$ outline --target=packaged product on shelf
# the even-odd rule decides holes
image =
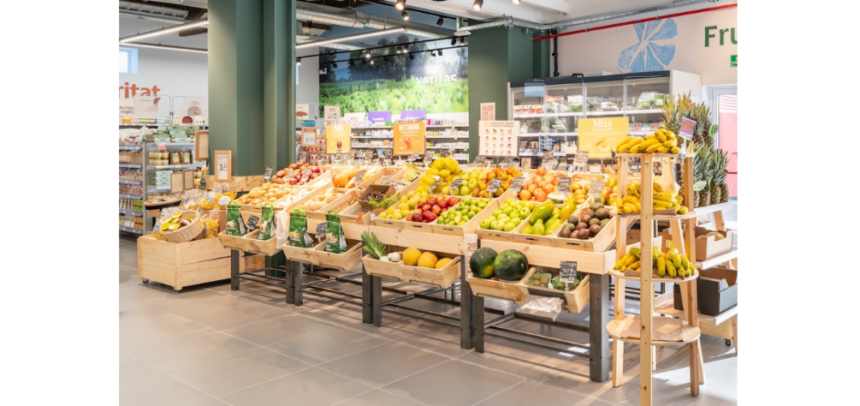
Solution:
[[[347,249],[347,244],[341,225],[340,218],[337,212],[332,210],[326,214],[327,225],[326,234],[326,242],[325,251],[339,254],[345,252]]]
[[[169,207],[161,210],[159,218],[157,220],[155,225],[152,230],[151,236],[156,239],[164,241],[167,241],[166,237],[161,232],[164,225],[168,223],[167,229],[169,227],[169,223],[173,216],[181,213],[179,208],[174,206],[175,207]]]
[[[269,240],[273,235],[272,231],[274,224],[274,205],[270,202],[268,202],[263,205],[262,210],[260,226],[260,230],[257,235],[257,240]]]
[[[290,216],[290,226],[289,238],[290,246],[304,248],[312,248],[314,243],[313,239],[310,236],[307,231],[307,218],[303,209],[296,209]]]
[[[245,234],[245,225],[240,212],[238,201],[230,201],[227,207],[227,213],[226,234],[232,236],[241,236]]]
[[[218,236],[220,224],[218,218],[210,217],[208,213],[202,213],[201,216],[201,221],[204,227],[203,238],[214,238]]]

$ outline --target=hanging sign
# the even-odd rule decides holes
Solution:
[[[620,143],[629,133],[629,117],[606,117],[600,118],[582,119],[578,120],[577,128],[578,136],[578,151],[588,152],[592,158],[607,158],[612,156],[612,148]]]
[[[349,152],[351,148],[350,139],[351,128],[350,124],[337,124],[333,125],[326,125],[326,154],[332,154],[344,152]]]
[[[496,102],[491,103],[481,103],[480,106],[481,117],[481,121],[495,121],[495,116]]]
[[[214,151],[215,169],[215,181],[227,182],[231,181],[232,167],[232,151],[228,150],[221,150],[217,151]]]
[[[479,121],[479,155],[504,157],[509,156],[514,157],[518,156],[518,142],[520,125],[518,121]]]
[[[325,120],[340,120],[341,116],[341,111],[340,106],[324,106],[324,116]]]
[[[296,107],[296,119],[299,120],[304,120],[309,118],[310,112],[310,105],[308,104],[297,104]]]
[[[696,121],[686,116],[683,116],[681,122],[678,135],[687,140],[691,140],[693,139],[696,123]]]
[[[393,151],[393,155],[410,155],[414,153],[425,153],[425,147],[426,123],[422,121],[420,122],[398,123],[393,124],[393,140],[394,146]]]

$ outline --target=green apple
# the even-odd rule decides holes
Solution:
[[[493,221],[491,217],[485,219],[480,222],[480,228],[483,229],[487,229],[491,228],[492,222]]]
[[[529,201],[525,203],[527,209],[528,208],[530,210],[534,210],[534,203],[531,201]]]
[[[509,232],[513,231],[516,227],[519,224],[516,224],[512,222],[509,222],[504,225],[504,231]]]
[[[526,207],[522,207],[524,208],[519,209],[518,213],[520,217],[525,218],[526,218],[531,215],[531,210]]]
[[[494,216],[497,217],[501,215],[503,210],[497,209],[492,212],[493,217]]]
[[[502,209],[502,212],[507,215],[510,215],[513,211],[514,213],[515,208],[509,206],[509,207]]]
[[[512,198],[508,198],[507,200],[506,198],[506,203],[509,204],[513,203],[514,201],[514,199]]]

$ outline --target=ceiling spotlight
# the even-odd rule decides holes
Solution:
[[[431,56],[435,57],[436,56],[436,52],[435,51],[431,51]]]
[[[371,59],[370,61],[370,65],[374,65],[374,60]]]
[[[338,67],[337,63],[335,61],[332,66],[333,66],[333,69],[337,69]]]
[[[297,58],[296,63],[296,64],[300,66],[301,64],[301,58]]]
[[[465,36],[461,36],[460,39],[460,43],[461,45],[465,45],[466,41],[466,37]]]
[[[476,11],[480,11],[483,5],[483,0],[475,0],[473,4],[473,9]]]
[[[443,55],[443,51],[441,50],[442,49],[438,50],[438,55],[441,56]]]
[[[385,63],[389,62],[389,60],[387,56],[384,56],[384,59],[383,59]]]
[[[371,54],[370,51],[366,51],[365,55],[364,55],[367,59],[371,58]]]
[[[406,10],[402,10],[404,11],[401,11],[401,15],[404,21],[408,21],[409,20],[409,16]]]
[[[414,54],[409,54],[409,56],[410,60],[414,60],[415,58],[414,59]]]
[[[518,5],[522,2],[519,0],[512,0],[512,3],[516,5]]]
[[[437,26],[442,26],[444,22],[444,19],[441,17],[440,16],[436,23]]]
[[[451,42],[451,46],[455,46],[456,44],[456,38],[452,38]]]
[[[406,0],[397,0],[395,3],[395,8],[398,10],[404,10],[405,8],[405,6]]]

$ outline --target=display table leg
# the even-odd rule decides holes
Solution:
[[[476,297],[472,297],[474,310],[474,328],[472,340],[476,352],[484,353],[484,298],[475,296]]]
[[[285,268],[281,271],[285,273],[285,281],[284,279],[285,287],[285,302],[288,304],[294,304],[293,279],[293,261],[288,260]]]
[[[605,327],[608,322],[609,306],[609,282],[610,278],[609,274],[601,275],[594,274],[590,276],[590,302],[589,316],[590,320],[589,325],[590,345],[589,349],[590,365],[590,380],[597,382],[606,382],[609,378],[609,336]]]
[[[303,296],[302,292],[303,282],[303,278],[304,264],[300,262],[295,262],[294,260],[292,268],[292,276],[293,282],[292,286],[293,294],[293,304],[297,306],[302,306],[303,302]]]
[[[374,326],[379,327],[381,326],[382,316],[382,278],[377,276],[371,276],[372,292],[372,297],[371,301],[372,309],[372,322]]]
[[[238,290],[240,286],[240,280],[239,276],[240,272],[240,263],[241,259],[239,250],[231,250],[231,290]]]
[[[471,337],[474,327],[472,318],[474,313],[471,290],[467,281],[465,256],[461,256],[460,262],[461,278],[460,286],[461,294],[460,298],[461,306],[461,348],[466,349],[473,349]]]
[[[738,316],[736,315],[731,318],[731,323],[733,335],[733,342],[736,354],[737,356],[738,352]]]
[[[367,273],[363,264],[362,267],[362,323],[369,324],[373,323],[372,302],[372,276]]]

